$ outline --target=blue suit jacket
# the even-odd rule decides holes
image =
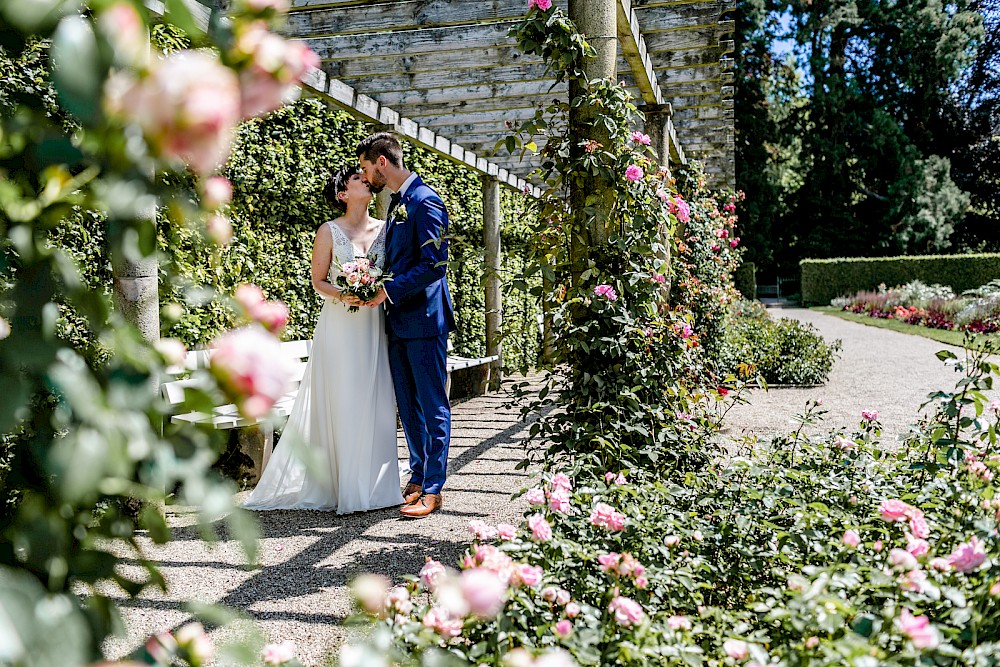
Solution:
[[[424,183],[418,176],[403,196],[391,220],[386,235],[386,268],[392,275],[392,280],[385,285],[388,298],[386,324],[387,331],[401,338],[426,338],[446,334],[456,327],[446,276],[446,264],[448,257],[448,244],[445,238],[448,226],[448,216],[443,202],[435,191]]]

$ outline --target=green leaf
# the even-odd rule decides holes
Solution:
[[[204,30],[199,26],[194,16],[188,7],[185,0],[166,0],[165,5],[166,11],[165,16],[168,22],[172,23],[178,27],[193,38],[202,38],[205,34]]]
[[[52,76],[60,100],[67,110],[86,123],[94,123],[101,116],[101,94],[108,67],[101,59],[96,38],[91,23],[80,16],[69,16],[60,21],[53,38],[52,53]]]

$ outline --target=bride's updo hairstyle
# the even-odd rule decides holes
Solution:
[[[357,166],[351,165],[345,165],[335,172],[324,187],[323,194],[329,205],[339,212],[346,213],[347,207],[346,203],[339,199],[339,194],[346,191],[349,180],[354,175],[362,173]]]

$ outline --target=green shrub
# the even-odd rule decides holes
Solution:
[[[827,305],[834,298],[846,296],[862,290],[874,290],[879,284],[900,285],[916,280],[950,286],[956,293],[978,287],[1000,277],[1000,253],[982,253],[962,255],[939,255],[875,258],[804,259],[800,262],[801,272],[802,298],[804,305]]]
[[[839,339],[828,345],[812,325],[784,318],[774,321],[758,303],[746,302],[734,304],[732,319],[728,322],[722,343],[718,352],[718,362],[723,372],[736,374],[741,363],[752,364],[768,384],[820,384],[827,380],[841,345]]]
[[[756,279],[756,265],[752,262],[744,262],[734,271],[733,278],[736,289],[742,294],[744,298],[751,300],[756,299],[756,290],[757,286]]]

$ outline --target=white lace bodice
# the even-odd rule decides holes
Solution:
[[[366,255],[359,254],[358,249],[342,229],[331,220],[326,223],[330,228],[333,240],[332,259],[330,272],[331,276],[336,276],[339,272],[338,267],[361,257],[367,257],[377,266],[384,269],[385,261],[385,240],[387,224],[383,223]]]

